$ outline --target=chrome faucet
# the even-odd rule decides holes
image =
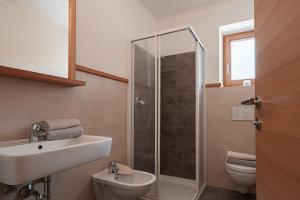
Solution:
[[[41,132],[41,128],[39,124],[36,123],[32,125],[31,128],[29,140],[29,142],[34,143],[32,142],[37,142],[39,141],[39,137],[41,137],[46,135],[48,134],[42,131]]]
[[[115,175],[115,179],[118,179],[119,175],[119,169],[117,165],[117,162],[115,161],[110,161],[108,168],[108,170],[109,172],[114,174]]]

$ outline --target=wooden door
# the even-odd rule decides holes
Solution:
[[[257,152],[257,196],[258,200],[300,200],[300,0],[255,0],[256,52],[256,95],[261,96],[263,101],[261,109],[257,110],[257,116],[262,122],[262,130],[256,132]]]

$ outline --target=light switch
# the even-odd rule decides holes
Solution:
[[[255,107],[253,106],[236,106],[232,107],[232,120],[237,121],[253,121],[255,117]]]

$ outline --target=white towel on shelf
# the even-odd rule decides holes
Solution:
[[[45,132],[46,134],[46,140],[50,141],[55,140],[69,139],[78,137],[82,135],[84,131],[82,127],[81,126],[77,126],[75,127],[67,128],[65,129],[53,130]]]
[[[43,131],[47,131],[63,129],[79,126],[80,126],[80,121],[77,119],[53,119],[51,120],[45,120],[38,122],[38,123]]]
[[[227,159],[234,159],[247,160],[252,161],[256,160],[256,156],[254,155],[247,154],[243,153],[228,151],[227,152]]]

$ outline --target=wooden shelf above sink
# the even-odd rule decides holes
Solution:
[[[59,77],[40,73],[27,71],[19,69],[12,68],[0,65],[0,75],[29,80],[43,82],[66,86],[71,87],[84,86],[87,84],[83,81]]]

